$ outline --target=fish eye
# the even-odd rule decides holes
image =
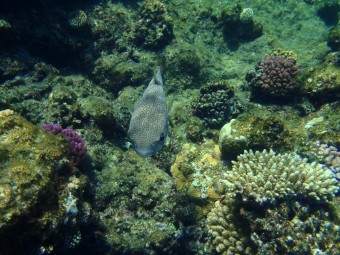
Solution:
[[[165,135],[164,137],[164,133],[161,133],[159,140],[159,141],[163,142],[161,141],[164,141]]]

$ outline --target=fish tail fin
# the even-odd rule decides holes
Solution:
[[[164,86],[163,85],[162,72],[162,71],[161,67],[158,67],[158,71],[156,73],[154,77],[155,81],[155,84],[160,85]]]

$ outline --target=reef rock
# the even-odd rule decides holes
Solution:
[[[81,195],[87,179],[78,173],[76,177],[68,159],[68,145],[65,139],[60,135],[55,136],[32,124],[22,117],[13,114],[11,110],[0,111],[0,243],[3,254],[42,254],[48,251],[57,251],[73,247],[81,241],[81,235],[77,224],[89,217],[90,213],[90,205],[82,203]],[[12,245],[14,239],[19,245]],[[71,241],[65,247],[66,240]],[[87,217],[83,217],[85,213]]]

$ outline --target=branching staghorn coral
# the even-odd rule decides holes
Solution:
[[[223,182],[228,192],[241,195],[244,201],[253,200],[260,203],[288,196],[299,196],[313,198],[317,200],[322,200],[327,201],[334,197],[334,193],[340,188],[336,184],[336,180],[333,173],[322,165],[315,163],[309,164],[306,159],[301,158],[295,154],[280,154],[276,155],[272,150],[268,152],[265,150],[261,152],[244,151],[244,154],[240,155],[237,162],[233,161],[232,171],[226,172]]]

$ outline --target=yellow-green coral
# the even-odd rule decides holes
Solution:
[[[297,55],[292,51],[287,51],[280,49],[282,48],[278,48],[274,50],[269,54],[271,55],[278,56],[286,59],[293,60],[296,62],[297,60]]]
[[[327,201],[333,198],[335,193],[340,189],[336,184],[336,180],[332,172],[321,165],[315,163],[309,164],[306,159],[301,159],[298,155],[285,153],[276,155],[273,151],[265,151],[259,152],[245,151],[244,154],[240,155],[237,162],[233,161],[232,171],[226,172],[223,182],[228,192],[241,195],[244,201],[251,200],[258,202],[272,201],[272,200],[289,196],[296,196],[296,195]]]
[[[200,146],[190,143],[183,145],[182,151],[178,154],[174,163],[171,168],[171,173],[174,178],[177,190],[182,194],[189,197],[196,202],[197,208],[196,207],[197,212],[196,216],[206,215],[215,201],[221,196],[218,192],[218,182],[223,170],[222,163],[220,159],[221,155],[218,145],[210,140]]]
[[[329,100],[333,98],[339,98],[338,94],[340,93],[340,74],[339,69],[336,65],[327,64],[316,68],[311,68],[306,71],[303,77],[301,77],[302,91],[307,96],[315,98],[315,100],[322,101]]]
[[[64,239],[62,249],[65,250],[66,239],[71,240],[66,248],[76,245],[79,240],[79,225],[88,220],[91,215],[91,207],[83,201],[82,196],[87,179],[76,170],[72,169],[67,158],[69,147],[63,136],[50,134],[40,127],[34,125],[19,115],[14,115],[12,111],[0,111],[0,230],[1,250],[6,254],[20,254],[23,249],[41,251],[61,249],[57,246],[60,239],[54,238],[61,227],[68,229],[63,235]],[[14,237],[21,245],[13,248]],[[19,235],[12,229],[21,229]]]
[[[0,111],[0,118],[6,117],[14,114],[14,111],[10,110],[11,109],[8,109]]]
[[[0,126],[0,163],[1,167],[0,186],[0,226],[5,226],[13,220],[28,212],[38,201],[39,197],[49,184],[51,186],[51,175],[57,168],[62,160],[67,163],[66,159],[68,151],[67,145],[63,138],[49,134],[42,129],[33,125],[20,116],[14,115],[11,110],[1,111]]]

